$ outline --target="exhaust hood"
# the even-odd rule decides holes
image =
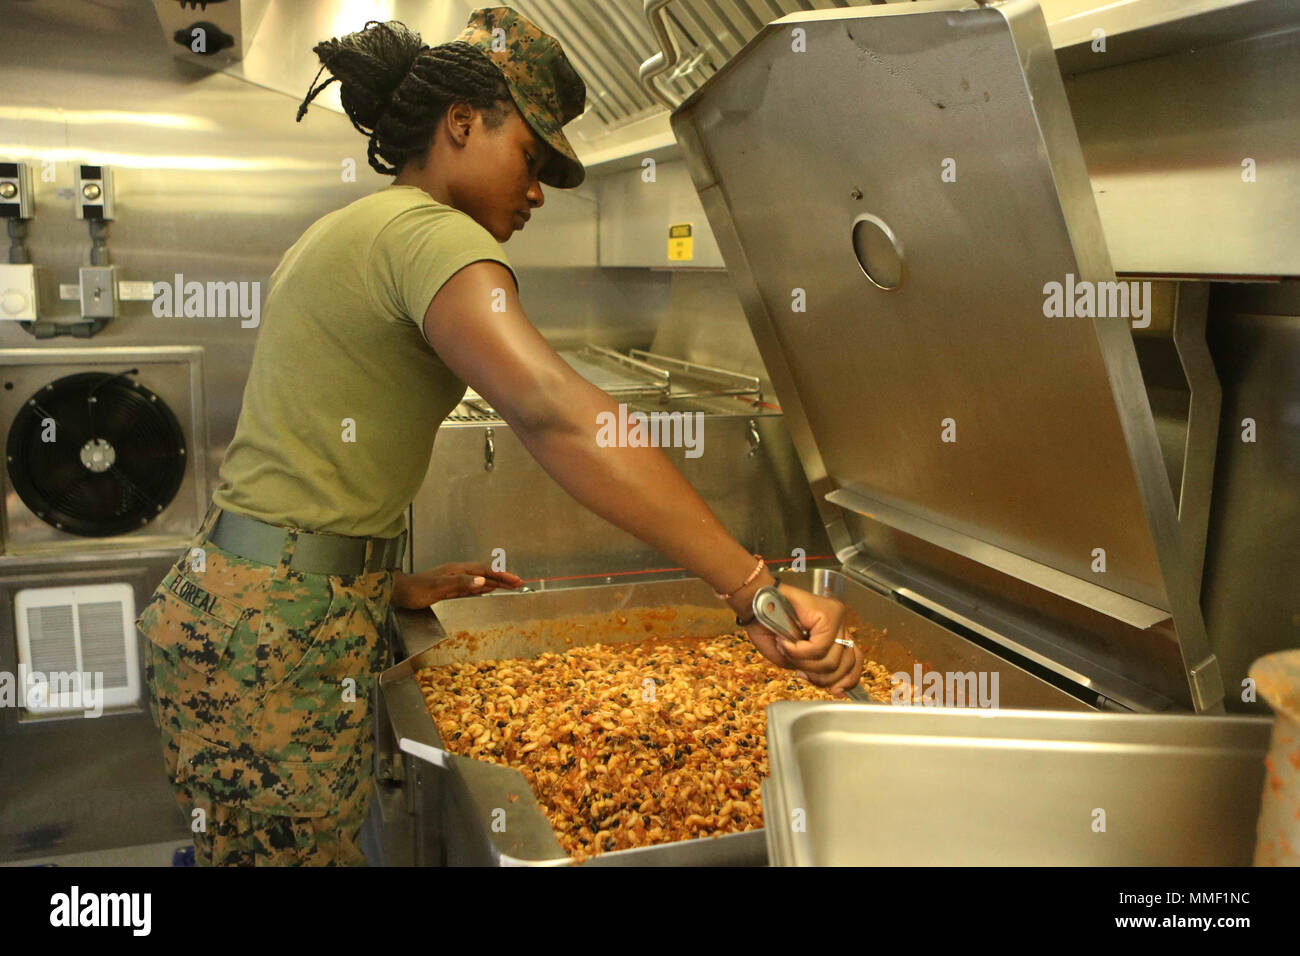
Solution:
[[[588,87],[588,110],[565,128],[582,162],[590,166],[675,145],[667,110],[699,89],[769,23],[789,14],[878,6],[927,7],[905,0],[678,0],[508,0],[510,5],[558,38]],[[432,46],[458,35],[473,9],[491,4],[491,0],[194,0],[153,0],[168,47],[178,56],[301,100],[320,65],[311,49],[318,41],[362,29],[367,20],[400,20],[416,31]],[[1105,0],[1042,0],[1041,5],[1063,73],[1070,74],[1296,25],[1292,0],[1134,0],[1119,4]],[[231,44],[218,52],[196,53],[180,43],[203,21],[218,27],[217,42]],[[342,114],[337,84],[330,85],[313,103]],[[1093,48],[1099,30],[1110,44],[1101,55]]]

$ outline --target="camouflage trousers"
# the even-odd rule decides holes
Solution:
[[[393,584],[393,571],[335,576],[294,571],[289,566],[298,534],[290,532],[278,565],[259,564],[221,549],[206,538],[220,511],[214,504],[186,551],[159,584],[135,622],[146,640],[146,674],[151,710],[161,732],[164,763],[180,805],[191,822],[197,865],[367,865],[358,841],[369,803],[373,754],[372,691],[387,654],[384,625]]]

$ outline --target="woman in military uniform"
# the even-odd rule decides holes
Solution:
[[[839,602],[782,585],[811,638],[794,646],[764,629],[747,609],[755,590],[774,578],[730,535],[660,449],[600,446],[596,439],[601,413],[617,413],[617,403],[573,371],[530,322],[519,304],[514,272],[501,246],[544,202],[542,185],[572,189],[585,174],[561,128],[584,110],[586,89],[556,40],[507,6],[477,10],[456,40],[430,48],[399,22],[377,23],[313,48],[332,77],[310,90],[298,114],[327,83],[339,81],[341,103],[354,126],[368,137],[368,163],[394,183],[317,220],[287,252],[273,274],[236,432],[223,460],[211,509],[189,548],[160,584],[137,622],[149,641],[147,677],[168,773],[191,820],[199,865],[365,864],[358,842],[370,792],[373,687],[386,655],[381,630],[390,605],[419,609],[443,597],[518,585],[520,578],[478,565],[452,565],[409,577],[398,572],[406,542],[405,511],[425,477],[436,429],[470,386],[496,409],[543,468],[580,503],[709,582],[732,608],[761,654],[818,685],[841,691],[859,679],[862,654],[844,637],[844,608]]]

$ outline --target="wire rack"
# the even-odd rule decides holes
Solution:
[[[558,353],[577,373],[609,395],[637,406],[653,407],[675,400],[735,396],[751,398],[758,403],[762,398],[759,378],[637,349],[630,350],[626,355],[601,346],[587,345],[575,350],[563,350]],[[487,401],[471,390],[445,420],[451,424],[504,424],[503,420]]]

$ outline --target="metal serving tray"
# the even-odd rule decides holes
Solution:
[[[762,787],[770,862],[783,865],[1250,865],[1272,718],[1113,714],[825,705],[819,702],[781,702],[768,707],[768,741],[771,775]],[[1105,831],[1095,828],[1103,810]]]
[[[434,615],[403,612],[396,617],[408,658],[381,675],[382,693],[397,741],[407,740],[407,782],[422,791],[412,799],[418,816],[416,861],[488,865],[563,865],[569,862],[524,777],[516,770],[469,758],[409,753],[444,744],[424,703],[415,674],[422,667],[455,661],[526,657],[598,642],[615,643],[645,639],[650,626],[657,637],[729,633],[735,622],[700,579],[689,579],[564,589],[527,594],[500,594],[438,603]],[[862,623],[886,630],[887,635],[867,648],[870,656],[891,670],[912,673],[914,666],[943,671],[997,672],[1001,701],[1017,707],[1090,710],[1083,702],[830,568],[780,575],[785,582],[842,600]],[[602,854],[585,865],[761,865],[767,862],[767,847],[762,829],[737,834]],[[830,708],[861,706],[835,702]]]

